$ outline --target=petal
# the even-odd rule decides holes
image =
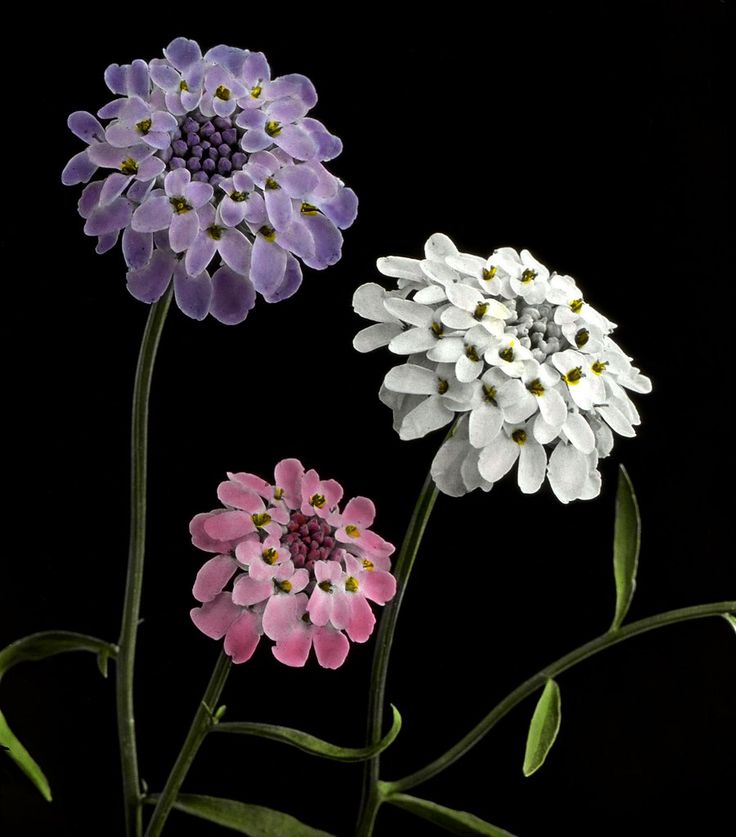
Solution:
[[[212,278],[213,293],[210,308],[210,312],[215,319],[227,325],[234,325],[243,321],[254,305],[256,296],[253,284],[247,276],[241,276],[225,265],[215,272]]]
[[[546,389],[542,395],[537,398],[539,410],[543,418],[550,426],[561,427],[567,417],[567,408],[564,399],[556,389]]]
[[[251,244],[241,232],[235,229],[226,229],[221,231],[221,238],[219,242],[218,249],[221,257],[227,266],[237,273],[243,276],[247,276],[249,272],[251,257]]]
[[[150,197],[136,209],[132,216],[131,225],[135,231],[148,233],[160,230],[167,229],[170,225],[174,216],[173,208],[168,197],[161,196],[159,197]]]
[[[195,240],[199,231],[199,220],[196,211],[188,211],[181,213],[174,213],[169,230],[169,240],[171,248],[175,253],[183,252],[189,248]]]
[[[313,215],[303,215],[303,221],[308,228],[313,239],[315,248],[314,255],[308,258],[304,257],[304,263],[316,270],[320,270],[337,262],[340,258],[343,239],[342,235],[338,229],[326,216],[319,214]]]
[[[501,479],[513,466],[520,454],[520,446],[502,432],[487,446],[483,449],[479,457],[478,468],[482,477],[490,482],[495,482]]]
[[[384,308],[388,313],[410,325],[417,327],[427,328],[432,324],[434,316],[432,309],[427,306],[418,304],[412,301],[403,299],[396,297],[386,295],[383,300]]]
[[[385,377],[384,384],[388,389],[398,392],[425,395],[430,395],[438,393],[438,377],[436,373],[428,369],[410,363],[392,368]]]
[[[425,244],[425,255],[428,260],[443,263],[447,256],[458,256],[458,251],[456,247],[449,237],[441,233],[436,233],[431,236]]]
[[[537,493],[544,480],[547,463],[547,459],[544,447],[529,437],[525,444],[521,445],[518,472],[518,486],[524,494]]]
[[[90,160],[87,149],[72,157],[62,171],[61,180],[63,185],[74,185],[87,182],[97,170],[98,166]]]
[[[204,529],[205,533],[216,540],[229,541],[237,539],[253,532],[255,528],[250,515],[242,511],[226,511],[220,514],[212,516],[204,522]]]
[[[86,222],[84,228],[84,234],[100,236],[123,229],[130,221],[133,207],[131,202],[121,197],[115,199],[110,203],[104,206],[99,206],[93,210]]]
[[[361,528],[367,528],[371,526],[375,518],[375,507],[373,503],[369,498],[359,496],[350,500],[347,504],[343,512],[342,517],[343,521],[359,526]]]
[[[278,180],[281,186],[291,198],[299,199],[304,197],[316,187],[318,181],[315,173],[310,167],[302,165],[295,165],[286,167],[279,172]]]
[[[282,663],[289,666],[296,667],[302,667],[306,663],[312,644],[312,633],[308,630],[294,630],[291,634],[278,642],[272,649],[273,656]]]
[[[192,592],[195,598],[201,602],[210,601],[219,595],[238,569],[237,563],[228,555],[217,555],[206,562],[199,571],[196,577]]]
[[[353,346],[358,352],[365,353],[380,347],[387,346],[391,341],[395,337],[402,332],[402,328],[400,324],[388,323],[377,323],[362,330],[356,334],[353,340]]]
[[[244,611],[231,625],[228,629],[225,637],[224,650],[232,659],[233,663],[237,664],[242,663],[251,658],[260,640],[259,625],[260,619],[254,612]]]
[[[393,598],[396,592],[396,580],[390,573],[379,570],[365,573],[361,576],[360,588],[366,597],[377,603],[382,605]]]
[[[477,448],[483,448],[496,438],[503,424],[503,411],[491,403],[484,404],[471,411],[469,419],[469,437],[471,445]]]
[[[437,338],[429,328],[423,327],[421,328],[413,328],[399,334],[390,341],[389,346],[389,350],[397,354],[406,355],[427,350],[435,347],[438,343]],[[463,341],[459,341],[461,345]]]
[[[617,407],[612,404],[608,405],[601,405],[596,408],[598,413],[615,432],[625,437],[634,437],[636,433],[631,423]]]
[[[301,268],[297,260],[288,252],[283,281],[276,289],[269,292],[261,292],[266,302],[273,303],[281,301],[293,295],[300,286],[303,278]]]
[[[122,249],[125,260],[129,268],[134,269],[142,269],[150,262],[153,251],[153,235],[150,233],[142,233],[134,230],[130,227],[126,227],[123,232],[122,241]]]
[[[441,397],[437,395],[427,398],[405,416],[400,428],[399,435],[402,440],[408,440],[422,437],[428,433],[449,423],[454,417],[454,412],[446,407]]]
[[[210,277],[206,271],[202,271],[196,276],[189,275],[180,260],[174,272],[174,291],[177,305],[183,313],[196,320],[203,320],[208,314],[212,297],[212,283]]]
[[[105,180],[99,199],[99,204],[102,206],[107,205],[120,196],[125,189],[132,180],[132,176],[127,176],[121,173],[111,173]]]
[[[318,662],[323,668],[336,669],[343,664],[349,651],[349,641],[343,633],[327,627],[315,630],[313,637],[313,642]]]
[[[301,604],[297,596],[281,595],[270,598],[263,614],[262,624],[264,632],[268,637],[276,641],[286,638],[295,631],[295,627],[300,616]]]
[[[297,125],[287,124],[282,126],[280,131],[274,138],[274,143],[285,151],[290,156],[297,160],[303,161],[312,159],[317,153],[317,144],[309,133]]]
[[[91,114],[85,111],[74,111],[67,119],[67,124],[70,130],[79,138],[89,145],[96,141],[100,142],[104,141],[104,129],[98,120]]]
[[[353,190],[342,186],[335,197],[329,200],[321,202],[320,208],[327,217],[340,229],[345,229],[351,226],[357,217],[358,209],[358,200],[357,196]]]
[[[595,448],[595,436],[591,427],[587,420],[580,413],[569,413],[563,427],[566,436],[573,445],[584,454],[592,453]]]
[[[578,498],[585,484],[588,469],[586,456],[572,446],[560,441],[551,454],[548,469],[548,476],[551,488],[559,500],[564,503]]]
[[[432,463],[431,474],[438,488],[444,493],[450,496],[459,497],[467,493],[467,489],[463,481],[461,473],[461,466],[467,455],[469,445],[465,439],[451,438],[443,443],[439,449]]]
[[[186,273],[197,277],[207,267],[217,251],[217,243],[207,231],[200,231],[186,252],[185,261]]]
[[[351,618],[347,626],[347,633],[353,641],[361,643],[366,641],[372,633],[376,621],[375,616],[364,596],[359,593],[351,596]]]
[[[274,584],[270,579],[266,580],[259,580],[248,575],[242,574],[236,581],[233,588],[232,599],[235,604],[244,606],[256,604],[269,598],[274,593]]]
[[[232,603],[230,593],[224,592],[215,597],[212,601],[205,603],[201,607],[192,609],[190,613],[193,622],[204,634],[213,639],[221,639],[225,634],[230,626],[241,613],[241,609]]]
[[[272,226],[277,230],[287,227],[291,223],[293,216],[291,199],[285,190],[278,188],[266,188],[264,195],[267,212]]]
[[[259,234],[255,239],[252,250],[251,277],[256,290],[262,293],[269,293],[276,290],[283,280],[286,264],[286,253],[276,242],[270,242]]]

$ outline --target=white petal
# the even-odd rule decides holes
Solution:
[[[402,278],[420,280],[422,279],[422,272],[418,260],[394,256],[378,258],[377,263],[377,269],[384,275],[395,278]]]
[[[381,286],[375,283],[366,283],[357,288],[353,296],[353,308],[357,314],[366,319],[378,322],[393,322],[395,318],[387,312],[384,306],[383,301],[386,296],[386,290]]]
[[[468,491],[472,491],[479,488],[488,493],[494,484],[486,480],[481,476],[478,467],[480,451],[471,447],[461,465],[461,473],[462,479]]]
[[[386,388],[393,391],[411,394],[429,395],[436,394],[438,390],[438,379],[435,373],[426,368],[407,363],[393,368],[386,374],[384,381]]]
[[[475,310],[478,304],[484,302],[483,296],[477,287],[472,287],[461,283],[457,283],[447,287],[446,291],[448,300],[454,305],[462,309],[470,312]]]
[[[539,410],[546,423],[552,426],[561,427],[565,421],[567,416],[567,410],[565,402],[561,394],[555,389],[545,389],[545,392],[537,398],[538,402]]]
[[[428,328],[413,328],[403,332],[392,339],[389,344],[389,350],[397,354],[411,354],[415,352],[421,352],[434,347],[438,343],[437,339]]]
[[[590,454],[595,448],[595,435],[587,420],[579,413],[569,413],[563,427],[566,436],[573,445],[584,454]]]
[[[431,475],[437,486],[442,492],[450,496],[457,497],[463,496],[468,490],[462,478],[461,467],[465,460],[470,446],[467,441],[453,437],[442,444],[431,465]]]
[[[509,422],[514,424],[523,422],[537,411],[538,407],[538,400],[525,389],[519,395],[518,399],[503,408],[505,419]]]
[[[422,304],[429,305],[445,301],[446,297],[445,289],[440,285],[430,285],[416,292],[413,298],[415,302]]]
[[[593,499],[600,494],[602,481],[600,472],[595,468],[589,472],[579,495],[579,498],[584,500]]]
[[[529,437],[526,442],[521,446],[518,473],[518,485],[524,494],[536,493],[544,481],[547,459],[544,448],[533,439]]]
[[[558,437],[560,428],[546,423],[540,413],[535,418],[532,430],[534,438],[541,444],[546,444]]]
[[[469,312],[451,305],[443,311],[441,315],[441,320],[444,325],[453,330],[466,330],[475,326],[477,322]]]
[[[472,276],[482,276],[482,271],[486,266],[486,260],[474,255],[460,253],[457,255],[446,256],[446,262],[450,267],[462,273]]]
[[[566,503],[579,497],[585,483],[588,471],[587,458],[572,445],[559,442],[551,454],[548,469],[548,478],[553,491],[561,502]]]
[[[365,353],[384,346],[388,345],[392,339],[402,332],[402,328],[399,323],[377,323],[366,328],[357,333],[353,340],[353,346],[358,352]]]
[[[619,409],[611,404],[607,405],[601,405],[597,407],[598,413],[616,433],[625,437],[634,437],[636,434],[634,429],[628,420]]]
[[[465,350],[464,342],[461,338],[450,337],[434,340],[434,346],[427,352],[427,357],[434,361],[444,363],[455,363]]]
[[[442,261],[433,261],[423,260],[421,264],[422,271],[432,282],[437,283],[445,287],[450,287],[455,284],[459,277],[455,271]]]
[[[405,322],[415,326],[429,327],[433,319],[433,310],[427,306],[418,304],[412,301],[394,297],[387,297],[384,301],[384,307],[389,313]]]
[[[483,369],[483,361],[473,361],[464,353],[457,359],[456,370],[456,376],[461,383],[469,383],[476,379],[481,373]]]
[[[454,418],[454,413],[446,407],[441,397],[437,395],[424,400],[406,415],[401,425],[399,435],[402,440],[409,440],[422,437],[430,432],[446,425]]]
[[[458,254],[458,250],[449,237],[441,233],[436,233],[431,236],[425,244],[425,254],[427,259],[434,261],[443,261],[446,256],[454,256]]]
[[[485,447],[497,436],[503,424],[503,412],[497,407],[490,403],[485,403],[470,412],[469,424],[470,444],[477,448]]]
[[[519,456],[520,446],[502,432],[486,447],[481,452],[478,465],[481,476],[490,482],[495,482],[502,478],[513,466]]]

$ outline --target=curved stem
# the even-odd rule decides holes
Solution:
[[[725,614],[736,610],[736,600],[695,606],[662,613],[627,625],[615,631],[611,631],[583,645],[554,662],[524,682],[501,701],[465,736],[442,755],[421,769],[398,780],[383,783],[387,795],[408,790],[432,778],[459,759],[474,746],[515,706],[545,684],[548,679],[556,676],[597,653],[629,638],[651,630],[684,621]]]
[[[430,473],[425,480],[399,553],[394,572],[397,583],[397,592],[394,598],[386,605],[378,628],[372,668],[368,707],[368,745],[376,744],[381,738],[386,678],[392,643],[398,617],[406,587],[426,526],[439,492]],[[372,833],[377,811],[383,798],[378,789],[380,755],[376,755],[366,762],[364,769],[363,790],[357,833],[361,837],[367,837]]]
[[[148,408],[153,367],[172,292],[170,288],[166,295],[151,307],[139,351],[133,395],[131,435],[131,507],[129,552],[117,670],[117,709],[127,835],[140,835],[142,831],[141,801],[135,733],[133,686],[136,643],[142,589],[146,526],[146,495]]]
[[[146,837],[159,837],[185,778],[207,733],[215,722],[213,716],[231,667],[230,658],[221,651],[203,698],[197,710],[184,743],[165,785],[164,789],[160,795],[146,831]]]

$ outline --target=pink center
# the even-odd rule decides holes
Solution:
[[[314,516],[307,516],[296,510],[291,515],[283,541],[290,551],[295,567],[306,567],[310,570],[315,560],[328,560],[334,551],[336,544],[333,535],[334,529],[321,518]]]

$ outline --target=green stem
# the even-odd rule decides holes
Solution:
[[[384,609],[377,633],[371,676],[371,685],[368,704],[368,745],[376,744],[381,738],[386,679],[391,649],[397,621],[406,586],[429,518],[439,492],[430,473],[425,481],[415,507],[395,565],[394,573],[397,583],[397,593]],[[380,762],[380,753],[367,761],[364,768],[363,793],[357,829],[358,837],[369,837],[372,833],[377,812],[383,798],[378,787]]]
[[[138,837],[142,832],[141,800],[135,732],[134,701],[133,692],[136,643],[139,620],[145,547],[148,407],[153,367],[159,342],[172,294],[171,288],[160,301],[151,306],[139,352],[133,396],[131,436],[131,515],[128,563],[117,669],[117,710],[125,808],[126,833]]]
[[[204,739],[215,722],[213,714],[228,676],[231,666],[230,658],[221,651],[203,698],[197,710],[184,743],[165,785],[164,789],[160,795],[146,831],[146,837],[159,837],[176,799],[177,795]]]
[[[481,740],[507,713],[523,700],[545,685],[547,680],[556,676],[597,653],[629,638],[661,627],[689,620],[724,614],[736,610],[736,600],[695,606],[666,612],[629,624],[615,631],[611,631],[583,645],[552,663],[523,683],[501,701],[461,740],[442,755],[421,769],[398,780],[382,783],[385,795],[406,791],[432,778],[459,759]]]

